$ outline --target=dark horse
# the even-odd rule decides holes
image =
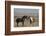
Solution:
[[[23,16],[22,18],[18,18],[16,19],[17,25],[18,27],[19,22],[22,22],[22,26],[24,26],[24,20],[27,19],[27,16]]]

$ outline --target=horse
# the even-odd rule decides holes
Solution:
[[[30,19],[30,24],[34,22],[35,22],[35,20],[34,16],[28,16],[28,19]]]
[[[24,15],[22,18],[18,18],[16,19],[17,25],[18,27],[19,22],[22,22],[22,26],[24,26],[24,22],[26,18],[27,20],[27,16]]]

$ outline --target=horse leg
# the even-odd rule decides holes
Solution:
[[[24,20],[22,23],[22,26],[24,26]]]
[[[32,21],[31,20],[30,18],[30,25]]]
[[[17,28],[18,26],[18,21],[17,23]]]

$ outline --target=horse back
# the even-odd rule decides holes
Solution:
[[[17,17],[16,22],[22,22],[24,20],[22,18],[18,18]]]

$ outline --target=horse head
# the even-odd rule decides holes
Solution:
[[[30,19],[32,23],[35,22],[35,17],[33,16],[28,16],[28,19]]]
[[[22,19],[27,20],[28,16],[24,15],[22,18]]]

